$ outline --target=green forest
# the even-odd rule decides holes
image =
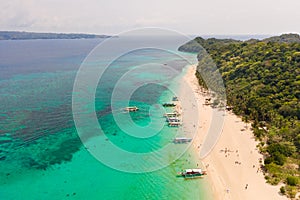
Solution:
[[[207,85],[201,76],[203,70],[209,70],[210,64],[207,65],[205,53],[209,55],[213,61],[222,77],[226,90],[227,105],[232,107],[234,113],[242,117],[245,122],[251,122],[254,135],[260,141],[259,148],[265,159],[262,166],[267,182],[276,185],[283,182],[284,184],[279,191],[292,199],[296,193],[300,191],[300,171],[299,167],[300,163],[300,104],[299,100],[300,96],[300,37],[296,34],[285,34],[261,40],[252,39],[247,41],[241,41],[229,39],[214,39],[216,38],[205,39],[198,37],[182,46],[178,49],[181,51],[198,53],[198,58],[199,62],[196,74],[201,85],[207,88]]]

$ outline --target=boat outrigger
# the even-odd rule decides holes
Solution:
[[[184,171],[177,173],[180,175],[184,177],[185,178],[197,178],[202,177],[202,176],[207,174],[205,170],[204,172],[202,169],[185,169]]]
[[[139,108],[135,106],[131,106],[133,107],[125,107],[124,110],[130,112],[135,112],[139,110]]]

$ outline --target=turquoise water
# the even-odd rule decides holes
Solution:
[[[148,125],[153,123],[152,128],[160,127],[164,120],[159,112],[151,112],[155,105],[170,100],[175,92],[169,90],[173,80],[188,63],[175,53],[178,46],[185,42],[178,40],[170,40],[167,44],[167,51],[150,48],[133,51],[114,60],[105,72],[98,84],[94,103],[81,105],[84,109],[85,115],[89,119],[91,108],[95,108],[98,121],[104,133],[95,136],[93,126],[75,127],[72,112],[72,90],[77,71],[81,63],[87,55],[102,40],[56,40],[51,41],[41,40],[37,41],[0,41],[0,151],[0,199],[207,199],[211,198],[207,192],[208,188],[204,179],[186,180],[176,177],[176,173],[182,169],[196,167],[196,161],[192,159],[192,153],[188,150],[179,159],[177,153],[183,151],[183,147],[175,146],[171,142],[175,135],[180,134],[181,129],[171,128],[164,125],[156,134],[142,139],[129,134],[123,129],[132,128],[125,119],[121,124],[116,124],[116,117],[124,117],[123,109],[127,99],[121,95],[116,96],[112,107],[112,93],[119,90],[123,92],[132,88],[144,80],[161,80],[160,84],[146,84],[133,91],[128,104],[137,106],[141,109],[135,113],[129,113],[133,122],[146,130]],[[155,154],[154,158],[146,157],[141,161],[126,157],[113,157],[113,153],[106,148],[109,142],[128,152],[148,154],[163,149],[167,146],[172,146],[166,154]],[[118,51],[120,46],[126,46],[128,41],[119,40],[118,46],[111,46],[110,51],[88,64],[102,68],[111,60],[111,52]],[[107,156],[115,167],[99,161],[91,154],[89,149],[101,144],[100,151],[106,152]],[[134,71],[145,63],[156,63],[160,66],[166,65],[171,66],[177,73],[173,74],[163,70],[158,69],[147,71],[143,69]],[[169,165],[154,171],[150,170],[155,165],[159,165],[160,159],[166,160]],[[129,78],[125,79],[119,87],[115,87],[118,81],[123,77],[126,72],[130,72]],[[86,134],[85,147],[78,136],[82,130]],[[121,169],[129,169],[133,167],[141,173],[128,173]],[[150,129],[143,133],[133,129],[134,134],[147,134]],[[192,60],[195,60],[195,55],[184,54]],[[87,98],[83,95],[79,101],[85,102]]]

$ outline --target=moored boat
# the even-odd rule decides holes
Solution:
[[[178,137],[174,139],[173,142],[177,144],[186,143],[193,141],[192,140],[192,138],[180,137]]]
[[[139,108],[135,106],[131,106],[133,107],[125,107],[124,110],[130,112],[134,112],[139,110]]]
[[[170,113],[166,113],[165,112],[164,117],[170,118],[168,117],[177,117],[181,115],[179,113],[175,111],[176,112]]]
[[[177,105],[174,103],[165,103],[161,105],[163,105],[163,107],[175,107]]]
[[[172,127],[176,127],[181,126],[181,122],[168,122],[168,126]]]
[[[167,117],[166,120],[168,122],[180,122],[180,119],[177,117]]]
[[[204,172],[202,169],[185,169],[184,171],[177,173],[180,175],[184,177],[185,178],[197,178],[202,177],[202,176],[207,174],[205,170]]]

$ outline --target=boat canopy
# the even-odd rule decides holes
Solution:
[[[188,173],[202,173],[202,169],[186,169],[185,172]]]

